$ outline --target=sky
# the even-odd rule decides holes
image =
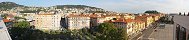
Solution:
[[[147,10],[156,10],[163,13],[172,13],[185,12],[189,12],[189,0],[0,0],[0,2],[14,2],[18,4],[29,6],[47,7],[57,5],[84,5],[96,7],[104,9],[110,11],[120,12],[129,13],[142,13],[146,11]]]

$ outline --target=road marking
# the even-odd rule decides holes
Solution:
[[[140,38],[144,35],[142,35],[138,38],[136,39],[139,40],[139,38]]]
[[[154,32],[154,28],[152,32],[148,37],[149,38]],[[156,30],[157,30],[157,29],[156,28]]]

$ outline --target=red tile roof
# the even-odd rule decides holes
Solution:
[[[126,20],[127,23],[132,22],[134,22],[134,19],[129,19],[131,18],[127,19]]]
[[[115,20],[108,20],[104,22],[122,22],[126,23],[125,19],[119,18]]]
[[[108,22],[122,22],[126,23],[135,22],[135,20],[133,19],[129,19],[119,18],[116,20],[112,20]]]
[[[145,22],[140,19],[135,19],[135,22],[143,23]]]
[[[3,19],[4,22],[9,22],[11,21],[7,19]]]

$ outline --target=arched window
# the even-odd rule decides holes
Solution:
[[[181,36],[180,37],[182,40],[186,40],[186,30],[183,26],[181,29],[181,35],[180,33]]]
[[[178,23],[176,26],[176,36],[177,40],[181,39],[179,38],[180,34],[179,36],[180,32],[180,25]]]

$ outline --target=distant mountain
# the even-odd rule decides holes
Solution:
[[[82,9],[86,8],[95,9],[100,9],[102,8],[90,7],[92,6],[80,5],[58,5],[53,7],[57,7],[58,9],[69,8],[73,8]]]
[[[22,5],[20,5],[13,2],[1,2],[0,5],[0,9],[2,10],[11,9],[15,7],[25,7]]]
[[[58,9],[64,9],[62,10],[67,9],[76,9],[81,10],[86,9],[83,11],[90,12],[103,12],[104,9],[100,8],[94,7],[83,5],[58,5],[54,6],[50,6],[52,7],[56,7]],[[1,2],[0,5],[0,10],[7,10],[17,7],[21,7],[21,9],[25,10],[23,11],[27,10],[27,12],[30,11],[36,10],[39,11],[39,9],[46,9],[43,7],[31,7],[17,4],[13,2]],[[29,9],[32,8],[34,9]],[[50,8],[49,6],[48,8]],[[47,8],[47,10],[48,10],[48,9]],[[34,11],[34,12],[35,12],[36,11]]]
[[[89,13],[104,13],[105,12],[104,9],[100,8],[94,7],[83,5],[57,5],[52,7],[56,7],[57,9],[61,9],[66,10],[64,9],[68,10],[73,9],[77,9],[81,11],[83,11]]]

